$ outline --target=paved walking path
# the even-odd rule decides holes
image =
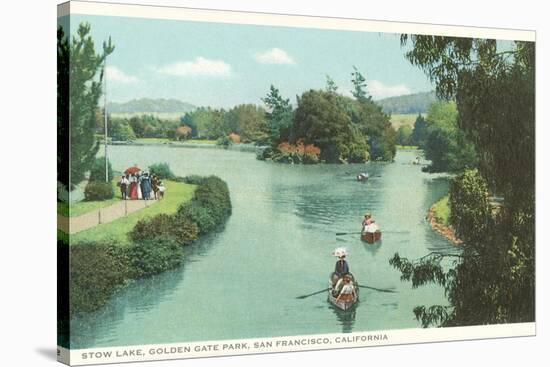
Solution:
[[[121,201],[109,206],[102,208],[74,217],[67,217],[57,214],[58,229],[66,233],[73,234],[98,226],[99,224],[108,223],[132,213],[145,208],[154,204],[158,201],[156,200],[121,200]]]

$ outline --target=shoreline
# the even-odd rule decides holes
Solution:
[[[437,222],[434,212],[436,203],[434,203],[429,209],[426,217],[432,229],[433,230],[445,238],[453,244],[453,245],[458,246],[464,243],[460,239],[456,237],[456,235],[451,225],[447,226],[443,224]]]

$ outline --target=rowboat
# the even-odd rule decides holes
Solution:
[[[344,311],[352,309],[357,303],[359,299],[359,288],[358,284],[352,274],[348,274],[352,277],[352,282],[355,288],[355,295],[352,299],[348,300],[337,299],[338,294],[333,294],[334,287],[331,279],[334,273],[333,273],[329,279],[328,301],[334,306]]]
[[[368,173],[360,173],[356,176],[357,180],[358,181],[367,181],[369,177]]]
[[[365,232],[361,233],[361,239],[371,244],[381,239],[382,234],[380,230],[376,230],[375,232]]]

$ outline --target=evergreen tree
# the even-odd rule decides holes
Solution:
[[[115,50],[110,39],[103,43],[103,53],[96,53],[94,43],[90,34],[91,29],[89,23],[83,23],[78,26],[77,34],[70,43],[61,27],[58,28],[58,104],[59,108],[58,121],[58,142],[70,148],[69,177],[59,171],[58,179],[71,190],[84,179],[86,173],[92,166],[99,148],[99,143],[94,136],[97,124],[96,115],[102,90],[102,83],[104,75],[103,65],[106,57]],[[62,149],[58,155],[58,166],[62,160],[67,160],[67,152]],[[61,164],[61,170],[68,167]]]
[[[371,99],[367,92],[367,84],[365,78],[355,66],[353,66],[353,72],[351,73],[352,79],[353,89],[351,92],[355,99],[361,102]]]
[[[271,85],[268,95],[264,98],[262,100],[269,110],[266,114],[269,127],[269,139],[272,145],[276,146],[283,141],[288,141],[290,132],[290,128],[292,124],[292,106],[289,100],[282,97],[278,89]]]

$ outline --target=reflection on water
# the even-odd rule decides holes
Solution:
[[[349,310],[343,311],[332,305],[329,306],[332,310],[336,316],[336,317],[342,328],[341,333],[348,333],[352,332],[355,320],[357,307],[359,307],[360,300],[357,305],[350,309]]]
[[[74,348],[296,335],[419,327],[411,310],[418,305],[447,304],[443,290],[435,284],[413,290],[409,282],[401,282],[400,274],[387,263],[396,251],[407,258],[416,258],[436,249],[453,249],[450,244],[432,231],[425,218],[429,206],[447,191],[447,178],[421,172],[419,167],[404,163],[412,161],[415,152],[398,152],[395,164],[373,163],[362,165],[322,165],[310,166],[284,165],[257,161],[254,154],[232,151],[153,147],[113,146],[112,151],[112,166],[119,171],[137,162],[144,167],[160,161],[167,162],[176,174],[218,175],[228,183],[234,211],[223,229],[186,249],[185,264],[178,269],[132,283],[116,294],[102,310],[72,320],[71,343]],[[361,284],[379,288],[394,288],[397,293],[385,293],[361,288],[359,304],[351,311],[344,312],[330,307],[324,292],[301,300],[295,297],[326,288],[328,275],[334,267],[333,248],[347,246],[350,269]],[[364,212],[372,211],[383,232],[383,240],[375,245],[362,242],[358,233]],[[355,181],[355,173],[367,170],[372,177],[365,184]],[[336,236],[336,232],[356,232],[350,235]]]

